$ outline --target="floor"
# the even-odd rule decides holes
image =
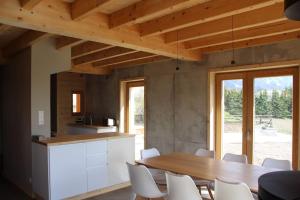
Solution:
[[[0,199],[11,200],[28,200],[31,198],[27,196],[27,195],[14,185],[8,182],[7,180],[0,176]]]
[[[9,182],[2,177],[0,175],[0,199],[11,200],[30,200],[31,198],[27,196],[27,195],[14,185]],[[131,189],[130,187],[122,189],[116,191],[104,194],[96,197],[90,198],[87,200],[128,200],[130,199]],[[137,200],[144,200],[143,198],[139,198],[138,196]],[[154,200],[162,200],[160,199],[151,199]]]

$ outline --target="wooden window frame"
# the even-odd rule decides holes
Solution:
[[[135,87],[144,87],[144,108],[145,106],[145,99],[146,95],[145,86],[144,80],[139,80],[137,81],[132,81],[126,82],[126,92],[125,109],[125,132],[129,133],[129,92],[130,88]],[[144,125],[145,123],[145,119],[146,119],[144,115]],[[144,128],[145,130],[145,125]],[[145,107],[144,110],[145,111]],[[145,116],[145,112],[144,113]]]
[[[292,139],[293,137],[292,146],[292,160],[293,168],[297,170],[299,160],[298,156],[299,150],[298,146],[299,142],[299,75],[299,67],[288,67],[286,68],[266,69],[246,71],[236,72],[219,73],[215,75],[215,124],[216,122],[215,131],[215,143],[216,157],[220,159],[221,155],[221,138],[222,128],[221,124],[222,120],[221,105],[221,84],[222,80],[243,79],[243,113],[247,113],[247,115],[243,115],[243,123],[242,127],[243,141],[243,153],[248,155],[250,164],[252,163],[253,155],[253,122],[254,110],[252,109],[254,105],[254,101],[253,92],[247,92],[249,91],[253,91],[254,78],[271,77],[289,75],[293,75],[293,116]]]
[[[71,112],[72,116],[79,116],[83,115],[84,111],[84,92],[79,90],[74,90],[72,91],[71,92]],[[73,94],[80,94],[80,112],[75,113],[74,111],[73,113]]]

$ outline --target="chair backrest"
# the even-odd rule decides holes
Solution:
[[[133,165],[129,163],[127,163],[128,171],[129,171],[129,175],[133,191],[138,195],[139,195],[146,198],[156,198],[161,197],[162,193],[161,192],[157,186],[151,174],[147,168],[145,166],[141,165]]]
[[[169,172],[167,172],[166,175],[167,184],[168,192],[167,200],[185,200],[183,199],[190,200],[202,200],[201,196],[198,189],[195,184],[191,177],[190,177],[186,175],[176,175]]]
[[[160,155],[159,151],[155,148],[150,148],[152,149],[147,149],[141,150],[141,159],[145,159],[153,157],[160,156]]]
[[[291,162],[288,160],[281,160],[269,158],[265,158],[267,159],[264,159],[262,166],[265,167],[269,168],[273,168],[285,170],[292,170]]]
[[[208,150],[200,148],[196,150],[195,154],[196,156],[207,157],[214,158],[215,156],[215,155],[214,151],[212,151]]]
[[[223,158],[223,160],[227,161],[236,162],[247,164],[248,163],[247,156],[245,155],[240,155],[228,153],[226,153]]]
[[[248,186],[244,183],[236,183],[224,181],[217,179],[215,181],[215,200],[254,200],[254,199],[250,190]]]

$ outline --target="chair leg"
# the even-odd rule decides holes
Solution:
[[[211,199],[214,200],[214,198],[211,190],[209,186],[207,184],[206,188],[207,187],[208,192]]]
[[[130,200],[136,200],[136,195],[133,191],[130,196]]]

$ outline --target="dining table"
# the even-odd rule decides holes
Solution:
[[[170,153],[172,154],[163,155],[141,160],[137,160],[136,163],[151,168],[172,172],[172,173],[188,175],[194,178],[211,181],[213,181],[217,178],[228,181],[237,182],[242,182],[248,185],[248,186],[252,192],[257,193],[258,191],[258,181],[259,177],[267,173],[278,171],[278,169],[272,169],[250,164],[246,164],[215,159],[206,157],[201,157],[186,153]]]

